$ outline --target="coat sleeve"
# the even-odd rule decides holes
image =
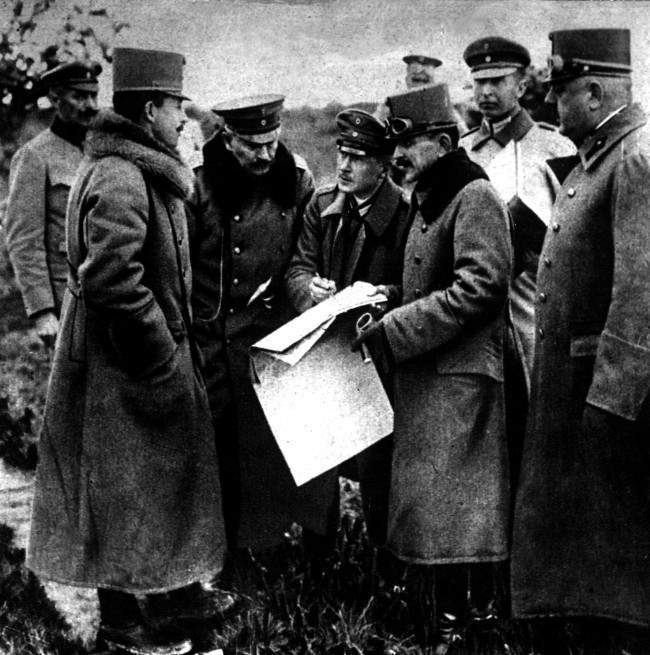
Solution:
[[[105,317],[111,341],[124,368],[137,376],[147,375],[170,360],[177,346],[167,326],[166,319],[150,288],[143,281],[145,274],[142,252],[148,232],[149,200],[145,182],[141,174],[134,166],[119,158],[105,158],[96,165],[82,198],[80,211],[83,222],[84,245],[88,252],[79,270],[79,280],[87,307]]]
[[[650,391],[650,160],[641,153],[627,156],[619,165],[614,176],[612,205],[613,219],[612,231],[614,252],[614,266],[611,299],[604,329],[599,340],[592,383],[587,396],[587,402],[612,414],[634,421]]]
[[[6,242],[9,256],[28,316],[48,310],[54,310],[55,302],[48,268],[45,242],[47,178],[47,165],[40,155],[29,147],[23,147],[14,155],[10,170],[10,187],[5,220]]]
[[[294,308],[301,313],[314,306],[309,290],[310,281],[318,271],[323,240],[320,213],[317,197],[313,197],[309,203],[303,217],[302,226],[295,249],[285,276],[285,282],[288,296]]]
[[[453,222],[453,247],[454,251],[453,278],[449,285],[391,311],[381,320],[395,361],[400,362],[425,354],[461,336],[465,333],[493,319],[502,310],[507,297],[512,255],[511,251],[506,208],[494,189],[483,180],[468,184],[458,195]]]

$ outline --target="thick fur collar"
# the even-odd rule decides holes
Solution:
[[[463,148],[459,148],[439,158],[423,175],[418,181],[415,190],[417,196],[423,197],[420,207],[423,218],[426,222],[430,222],[440,215],[458,192],[471,182],[480,179],[489,179],[483,168],[470,160]]]
[[[181,160],[177,152],[169,148],[149,134],[139,126],[111,110],[101,110],[90,126],[86,139],[85,148],[86,154],[97,159],[109,156],[117,156],[125,159],[136,165],[151,183],[162,188],[183,199],[189,197],[193,188],[193,173]]]
[[[229,212],[237,212],[242,199],[254,188],[261,188],[282,207],[288,209],[296,205],[297,199],[298,178],[296,165],[293,155],[282,142],[279,143],[275,159],[269,173],[259,178],[246,174],[230,151],[226,150],[220,130],[203,146],[205,182],[212,187],[215,199]]]

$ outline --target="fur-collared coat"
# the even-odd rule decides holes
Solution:
[[[231,547],[261,550],[275,546],[281,541],[285,530],[295,521],[318,533],[325,532],[336,504],[338,484],[336,476],[330,472],[297,488],[271,432],[252,385],[248,350],[251,345],[296,315],[283,289],[283,280],[302,222],[304,210],[314,191],[313,179],[304,161],[280,143],[270,172],[259,178],[248,177],[224,145],[221,133],[217,133],[204,147],[204,165],[196,170],[197,182],[194,203],[195,222],[192,231],[192,264],[195,277],[193,300],[198,341],[203,355],[205,375],[221,453],[225,515]]]
[[[506,301],[511,264],[511,250],[506,207],[480,167],[471,162],[461,148],[438,159],[417,184],[412,201],[413,218],[404,253],[403,305],[387,313],[381,320],[395,363],[394,410],[394,449],[388,522],[388,548],[404,561],[423,564],[500,561],[508,557],[509,478],[504,419],[503,352]]]
[[[41,440],[27,565],[43,578],[70,584],[107,587],[132,592],[162,591],[188,584],[221,568],[224,540],[218,468],[207,396],[196,362],[196,350],[191,331],[191,275],[184,201],[192,188],[192,174],[172,151],[120,115],[102,111],[87,139],[87,151],[71,191],[67,222],[67,247],[71,268],[48,392]]]
[[[513,611],[520,616],[599,616],[649,626],[650,620],[650,131],[642,107],[631,104],[592,133],[579,148],[577,164],[562,183],[540,259],[536,313],[537,336],[531,400],[514,524],[512,571]]]

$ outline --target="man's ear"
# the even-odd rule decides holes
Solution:
[[[450,136],[446,133],[442,133],[438,138],[439,142],[445,151],[446,152],[450,152],[452,149],[452,141]]]
[[[233,136],[231,132],[230,133],[227,129],[223,129],[221,132],[221,137],[225,147],[228,151],[232,151],[232,144],[231,146]]]
[[[525,95],[527,89],[528,83],[526,78],[523,74],[519,80],[517,87],[517,98],[520,99]]]
[[[604,89],[600,82],[596,78],[589,81],[587,89],[589,94],[588,105],[590,110],[597,110],[602,106],[604,98]]]
[[[155,114],[154,112],[156,108],[153,101],[149,100],[144,105],[142,110],[142,114],[143,118],[146,122],[151,124],[155,122]]]

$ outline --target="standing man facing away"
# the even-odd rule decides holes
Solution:
[[[280,140],[282,96],[266,95],[233,100],[213,108],[226,124],[203,148],[203,166],[197,169],[196,220],[192,238],[192,262],[195,278],[193,299],[198,340],[203,354],[205,374],[220,450],[225,515],[233,583],[247,583],[238,577],[246,563],[246,548],[259,553],[277,546],[294,520],[302,525],[305,535],[326,535],[338,521],[338,478],[331,472],[297,488],[273,436],[253,388],[248,351],[251,345],[296,315],[284,291],[284,276],[302,224],[304,211],[314,192],[314,182],[304,160],[291,152]]]
[[[338,114],[336,121],[339,128],[337,183],[318,190],[307,208],[301,233],[286,276],[288,295],[295,308],[302,312],[356,281],[362,280],[379,286],[389,299],[389,306],[394,307],[399,303],[404,247],[409,223],[408,206],[401,189],[390,180],[387,170],[395,145],[388,137],[386,126],[365,111],[348,109]],[[365,517],[370,536],[376,545],[383,545],[385,537],[392,440],[386,438],[353,460],[354,475],[359,476]],[[383,370],[385,382],[389,386],[389,371]]]
[[[205,388],[198,369],[197,348],[192,335],[190,258],[184,201],[192,191],[193,175],[182,163],[175,148],[185,120],[182,108],[182,54],[116,47],[114,58],[114,111],[104,110],[95,120],[86,140],[86,153],[70,193],[67,220],[67,247],[70,269],[45,409],[27,563],[42,579],[98,588],[101,624],[98,639],[112,649],[140,655],[176,655],[190,651],[192,634],[185,630],[173,638],[161,629],[173,620],[209,618],[220,610],[198,581],[221,570],[224,540],[216,449]]]
[[[8,199],[5,222],[7,248],[28,317],[34,321],[37,333],[46,345],[53,346],[58,331],[60,310],[67,276],[65,233],[65,214],[69,191],[83,155],[82,148],[88,124],[97,111],[98,76],[103,68],[97,63],[72,62],[60,65],[42,75],[40,82],[43,87],[49,89],[49,97],[56,111],[52,125],[20,148],[15,154],[11,162]]]
[[[525,91],[525,73],[531,57],[524,46],[501,37],[485,37],[473,42],[466,48],[463,57],[470,68],[474,86],[474,99],[483,117],[481,125],[461,137],[461,144],[475,162],[482,166],[508,206],[514,231],[514,270],[510,288],[508,341],[506,375],[508,423],[513,491],[517,479],[526,415],[534,348],[534,310],[537,264],[552,206],[559,183],[546,161],[551,158],[568,156],[576,152],[570,141],[559,134],[554,126],[534,122],[519,102]]]
[[[585,631],[603,652],[620,652],[608,649],[607,638],[614,638],[616,621],[645,627],[645,649],[630,651],[647,653],[650,619],[650,265],[650,139],[645,112],[632,100],[629,29],[586,29],[551,32],[552,49],[549,100],[557,105],[561,132],[577,145],[579,160],[562,184],[541,255],[536,306],[537,337],[531,401],[522,468],[522,479],[515,512],[512,570],[513,606],[516,616],[596,617],[611,620],[592,623]]]
[[[388,520],[387,548],[414,571],[410,579],[413,594],[424,580],[436,578],[428,603],[420,603],[420,640],[435,642],[443,654],[448,646],[442,633],[433,638],[426,628],[432,623],[439,632],[443,613],[453,615],[449,621],[461,620],[467,615],[468,577],[471,569],[471,603],[482,612],[493,597],[491,564],[508,559],[508,459],[504,433],[503,336],[511,256],[506,207],[484,173],[458,146],[458,128],[446,85],[439,85],[389,98],[398,153],[408,162],[406,182],[417,182],[410,205],[413,218],[404,253],[403,305],[386,313],[361,338],[383,343],[394,364],[394,448]]]

